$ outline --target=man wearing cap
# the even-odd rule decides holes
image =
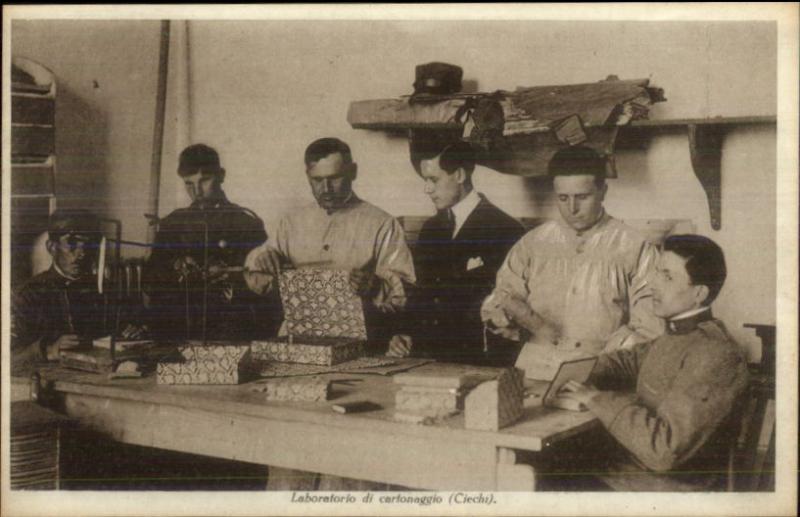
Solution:
[[[99,221],[95,215],[85,210],[68,210],[58,209],[50,216],[46,248],[52,259],[52,265],[48,270],[31,278],[11,295],[11,367],[14,374],[23,374],[37,362],[57,359],[59,350],[72,348],[88,343],[94,338],[103,335],[103,302],[97,291],[93,269],[101,240]]]
[[[407,333],[394,336],[390,343],[389,355],[403,356],[410,354],[427,356],[446,361],[511,366],[516,358],[517,348],[492,338],[491,346],[484,346],[492,336],[484,336],[479,310],[482,302],[493,288],[496,274],[509,250],[525,232],[522,225],[497,207],[473,188],[472,175],[475,168],[474,151],[469,143],[458,141],[453,143],[424,135],[411,141],[411,161],[424,183],[424,191],[431,199],[438,213],[424,223],[413,251],[418,283],[409,300]]]
[[[241,267],[248,252],[263,243],[267,237],[263,223],[253,212],[228,201],[222,187],[226,174],[216,150],[204,144],[195,144],[184,149],[180,155],[178,172],[192,201],[189,207],[175,210],[160,221],[151,256],[145,269],[145,289],[150,299],[151,328],[157,337],[166,338],[252,339],[272,334],[279,316],[273,299],[260,299],[247,290],[242,277]]]
[[[538,358],[554,350],[567,354],[584,355],[630,347],[661,335],[664,329],[663,321],[653,314],[651,298],[647,290],[647,277],[657,260],[657,249],[634,230],[606,213],[603,204],[607,188],[605,181],[605,161],[589,147],[576,146],[559,150],[551,160],[549,167],[561,220],[546,222],[528,233],[512,248],[498,273],[495,290],[482,306],[482,318],[493,332],[518,339],[527,334],[533,338],[522,351],[520,358],[534,347],[542,347],[535,352]],[[558,362],[553,361],[548,368],[557,368]],[[546,378],[555,371],[546,371],[542,376]]]
[[[280,221],[275,240],[265,244],[251,252],[247,258],[245,278],[252,291],[263,294],[277,291],[275,279],[282,265],[297,267],[312,266],[349,271],[351,288],[364,299],[368,333],[371,341],[386,344],[391,334],[387,333],[387,325],[391,325],[392,314],[404,309],[407,300],[405,284],[412,284],[415,280],[412,258],[406,243],[403,229],[397,220],[386,212],[359,198],[351,188],[357,174],[357,164],[353,162],[349,146],[337,138],[323,138],[310,143],[305,153],[306,174],[316,203],[298,208]]]
[[[738,400],[747,388],[747,363],[742,351],[730,336],[722,322],[712,317],[711,306],[725,282],[726,268],[723,251],[711,239],[697,235],[674,235],[666,239],[651,284],[655,314],[667,320],[667,334],[632,348],[601,355],[586,386],[570,380],[561,395],[583,404],[597,417],[614,440],[624,451],[610,456],[609,474],[600,477],[615,489],[630,491],[673,491],[723,489],[730,445],[738,436]],[[606,454],[614,448],[603,448]]]

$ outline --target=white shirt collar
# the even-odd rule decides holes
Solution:
[[[454,238],[458,233],[468,217],[479,204],[481,199],[477,192],[473,188],[468,194],[451,208],[455,219],[455,226],[453,234]]]
[[[668,319],[672,321],[685,319],[700,313],[709,309],[709,306],[703,306],[698,308],[683,312]]]

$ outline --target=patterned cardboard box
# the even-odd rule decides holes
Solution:
[[[324,401],[328,399],[330,390],[330,382],[326,380],[315,377],[309,378],[303,377],[301,378],[295,378],[273,379],[266,382],[260,382],[253,385],[251,390],[255,392],[263,393],[266,400],[273,401],[318,402]]]
[[[287,338],[278,338],[268,341],[254,341],[251,346],[254,359],[262,361],[275,361],[328,366],[334,365],[360,357],[364,355],[364,343],[358,340],[344,339],[292,337],[291,341]]]
[[[497,379],[485,382],[474,388],[466,397],[464,405],[465,417],[465,427],[469,429],[495,431],[512,424],[522,416],[524,394],[523,371],[517,368],[508,368]]]
[[[241,345],[231,346],[214,345],[216,346],[187,346],[179,349],[183,362],[159,362],[156,371],[158,384],[182,385],[187,384],[238,384],[251,376],[255,366],[252,361],[248,346]]]
[[[348,271],[313,268],[302,268],[282,272],[279,278],[279,285],[288,334],[295,336],[308,336],[350,338],[362,340],[367,339],[363,307],[361,300],[352,290],[349,284]]]

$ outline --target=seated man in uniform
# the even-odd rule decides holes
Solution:
[[[407,301],[406,284],[414,284],[415,278],[412,257],[405,240],[405,234],[399,222],[386,212],[359,198],[352,189],[357,173],[357,164],[353,162],[349,146],[343,141],[333,138],[322,138],[311,143],[305,151],[305,167],[307,177],[316,203],[298,208],[283,218],[279,224],[276,239],[252,251],[247,258],[245,278],[255,293],[267,293],[276,291],[276,279],[282,264],[294,267],[315,266],[349,271],[351,288],[364,299],[368,335],[371,342],[387,344],[394,313],[404,310]]]
[[[185,148],[180,156],[178,172],[192,201],[190,207],[176,210],[160,221],[152,253],[145,269],[145,289],[150,299],[151,328],[156,337],[175,339],[183,338],[200,339],[205,334],[208,339],[251,339],[274,334],[280,319],[280,310],[275,298],[259,298],[246,288],[241,271],[231,271],[230,268],[241,268],[249,251],[263,243],[267,238],[263,223],[253,212],[228,201],[222,187],[226,172],[221,166],[218,153],[209,146],[198,144]]]
[[[472,177],[475,166],[474,152],[470,144],[465,142],[449,143],[430,138],[411,140],[411,161],[424,183],[425,192],[431,199],[438,213],[425,222],[413,251],[417,284],[410,297],[407,309],[408,322],[406,333],[394,336],[390,344],[389,356],[422,355],[445,361],[490,365],[513,365],[517,348],[494,343],[487,348],[480,315],[480,305],[493,288],[497,271],[509,250],[524,233],[522,225],[493,204],[473,188]]]
[[[102,235],[99,220],[92,212],[76,209],[58,209],[50,216],[48,228],[47,250],[52,258],[52,265],[48,270],[31,278],[11,295],[11,365],[13,374],[24,375],[39,361],[57,360],[59,351],[89,344],[94,339],[110,332],[103,324],[114,319],[105,317],[103,300],[98,291],[94,271]],[[123,331],[126,336],[136,337],[142,332],[140,327],[127,326]]]
[[[727,451],[739,428],[735,408],[747,385],[747,366],[741,350],[729,335],[721,321],[712,318],[711,306],[723,285],[726,275],[723,251],[710,239],[696,235],[676,235],[667,238],[651,285],[655,315],[667,320],[667,334],[632,348],[601,355],[589,381],[602,391],[570,380],[561,394],[583,404],[598,417],[608,432],[629,454],[611,466],[612,472],[602,479],[612,487],[624,490],[704,490],[722,487],[727,461]]]
[[[534,339],[523,348],[522,355],[530,345],[539,353],[552,352],[593,354],[605,350],[629,348],[638,343],[647,341],[663,333],[663,322],[653,314],[646,279],[657,258],[657,249],[634,230],[606,213],[603,204],[607,188],[605,180],[605,162],[593,149],[577,146],[560,150],[553,157],[549,167],[561,220],[546,222],[526,234],[510,251],[498,273],[495,290],[482,306],[482,318],[493,331],[513,339],[522,339],[521,330],[531,333]]]

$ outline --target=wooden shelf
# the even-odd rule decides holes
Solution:
[[[638,119],[623,125],[613,126],[601,124],[601,120],[596,118],[593,123],[585,119],[581,127],[588,132],[613,131],[609,138],[607,155],[617,148],[645,149],[654,134],[686,131],[693,171],[705,193],[708,201],[710,222],[713,229],[721,230],[721,164],[722,144],[728,131],[738,126],[773,125],[777,124],[777,117],[773,115],[752,116],[666,119]],[[465,96],[447,96],[435,106],[409,106],[396,99],[361,101],[352,104],[347,117],[353,128],[384,131],[398,134],[403,131],[423,129],[447,131],[457,131],[463,127],[458,117],[451,116]],[[531,146],[538,149],[537,139],[547,139],[547,134],[555,132],[553,121],[545,118],[540,122],[520,125],[517,120],[506,120],[502,138],[516,145],[518,153],[515,159],[521,160],[519,153],[525,154]],[[374,110],[382,116],[366,117],[362,113]],[[541,162],[548,157],[540,158],[536,166],[547,169]],[[402,118],[396,114],[401,112],[406,113]],[[495,168],[503,173],[508,171]]]

